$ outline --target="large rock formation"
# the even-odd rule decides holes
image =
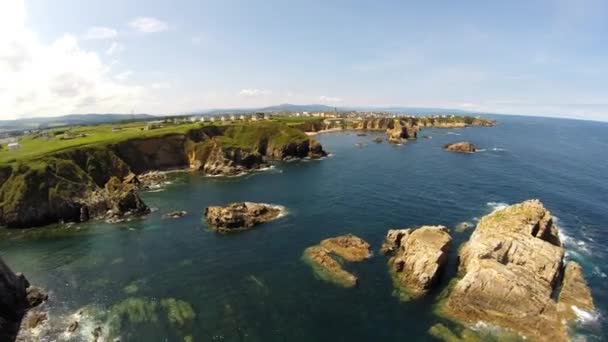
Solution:
[[[576,313],[572,306],[581,306],[581,310],[593,310],[593,303],[579,267],[575,264],[569,264],[562,282],[564,251],[556,227],[553,222],[551,214],[538,200],[529,200],[494,212],[481,219],[470,239],[461,249],[459,270],[462,277],[454,284],[440,310],[448,317],[466,324],[473,324],[479,321],[483,321],[518,332],[531,340],[546,341],[568,341],[567,328],[563,322],[572,319]],[[561,287],[559,301],[553,299]]]
[[[260,203],[244,202],[230,204],[226,206],[213,206],[207,207],[204,211],[204,215],[207,222],[212,229],[222,233],[235,231],[239,230],[248,229],[254,226],[271,221],[277,218],[283,213],[284,209],[278,206],[274,206]]]
[[[325,239],[318,245],[312,246],[306,249],[303,254],[303,260],[310,264],[315,274],[321,279],[325,281],[330,282],[342,287],[353,287],[357,285],[359,279],[354,275],[342,268],[341,261],[354,262],[358,262],[371,258],[370,245],[360,238],[351,234]]]
[[[409,229],[389,230],[381,251],[386,254],[395,252],[389,261],[389,270],[396,288],[400,293],[400,297],[406,299],[419,297],[427,293],[436,282],[447,260],[447,254],[451,244],[451,237],[447,228],[443,226],[423,226],[415,230]]]
[[[21,321],[28,309],[36,306],[42,303],[48,297],[39,289],[31,286],[25,277],[19,273],[15,274],[4,262],[0,257],[0,341],[14,341],[17,335]]]
[[[416,139],[419,128],[414,120],[398,119],[393,119],[393,121],[389,123],[386,132],[389,142],[397,144],[403,142],[403,139]]]
[[[464,153],[474,153],[478,150],[477,149],[475,145],[469,142],[463,141],[464,142],[460,142],[452,143],[444,145],[444,148],[446,151]]]

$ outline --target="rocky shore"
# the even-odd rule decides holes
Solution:
[[[210,228],[218,232],[225,233],[249,229],[257,225],[277,219],[284,213],[285,209],[279,206],[265,204],[261,203],[244,202],[230,204],[226,206],[213,206],[207,207],[204,211],[204,217]]]
[[[149,211],[138,195],[138,189],[149,190],[162,186],[165,175],[157,171],[181,169],[189,169],[210,175],[231,176],[268,166],[268,162],[304,158],[320,158],[326,155],[321,145],[299,130],[283,124],[270,122],[247,126],[206,126],[183,133],[157,137],[126,140],[112,145],[95,147],[83,147],[53,154],[31,162],[24,162],[9,166],[0,166],[0,225],[12,228],[23,228],[41,226],[61,222],[78,222],[100,218],[114,223],[145,214]]]
[[[28,311],[40,305],[47,299],[47,295],[38,288],[30,285],[25,276],[19,273],[14,273],[0,257],[0,341],[14,341],[16,338],[23,320]],[[33,323],[37,324],[46,319],[43,313],[35,315]]]
[[[356,286],[358,282],[358,277],[342,268],[342,262],[361,262],[371,257],[370,245],[365,241],[358,237],[351,234],[326,239],[321,241],[319,245],[308,247],[303,254],[303,260],[311,266],[315,274],[321,279],[339,286],[348,288]]]

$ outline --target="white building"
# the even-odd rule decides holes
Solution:
[[[214,122],[215,121],[215,117],[210,117],[209,121],[210,119],[210,122]]]
[[[221,116],[220,119],[222,121],[226,121],[226,117],[225,116]]]
[[[8,150],[10,151],[19,149],[22,146],[17,142],[12,142],[14,143],[9,143],[8,146]]]
[[[245,120],[246,119],[245,115],[240,115],[240,120]]]
[[[200,120],[200,122],[206,122],[206,117],[201,117]]]
[[[236,116],[235,115],[231,115],[230,118],[231,122],[232,121],[236,120]]]

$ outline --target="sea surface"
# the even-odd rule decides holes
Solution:
[[[326,133],[316,137],[332,155],[320,161],[300,161],[278,164],[266,171],[235,178],[213,178],[194,173],[171,173],[171,183],[159,191],[143,193],[143,199],[157,210],[144,219],[113,225],[102,222],[1,232],[0,254],[15,271],[23,272],[32,283],[50,290],[50,313],[55,321],[67,320],[83,306],[102,322],[83,322],[75,340],[89,338],[93,327],[101,323],[108,332],[110,324],[118,325],[122,341],[224,341],[433,341],[427,331],[432,325],[444,321],[433,313],[437,295],[455,273],[457,246],[467,240],[472,230],[455,232],[456,224],[475,221],[498,207],[538,197],[555,216],[568,251],[567,258],[581,262],[598,308],[596,315],[582,319],[573,333],[594,342],[608,339],[608,123],[513,116],[495,116],[499,124],[494,128],[424,129],[417,140],[400,146],[371,142],[380,132],[358,137],[355,132]],[[387,229],[439,224],[449,226],[455,239],[447,272],[437,290],[419,301],[400,302],[394,294],[385,259],[378,251]],[[301,258],[303,250],[325,238],[352,232],[368,241],[374,247],[374,257],[366,262],[345,266],[359,276],[359,287],[345,290],[317,279]],[[210,231],[202,219],[203,208],[235,201],[252,201],[284,205],[289,212],[285,217],[247,232],[221,236]],[[473,155],[444,152],[443,144],[462,140],[472,141],[483,150]],[[187,302],[193,311],[177,309],[171,319],[160,303],[168,298]],[[164,220],[161,215],[172,210],[186,210],[189,215],[177,220]],[[44,341],[67,339],[68,335],[58,332]],[[121,313],[118,319],[109,317],[113,313]]]

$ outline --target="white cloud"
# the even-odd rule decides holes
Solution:
[[[319,101],[329,103],[335,103],[342,102],[342,99],[337,97],[321,96],[319,97]]]
[[[129,24],[130,27],[140,32],[145,33],[149,33],[162,32],[168,30],[169,27],[167,23],[161,20],[151,17],[138,17],[131,21]]]
[[[271,94],[273,93],[269,90],[261,89],[241,89],[238,94],[239,96],[248,97],[255,97],[266,96]]]
[[[119,81],[125,81],[129,79],[132,74],[132,71],[125,71],[123,72],[118,74],[114,76],[115,79]]]
[[[101,40],[112,39],[118,36],[118,32],[114,29],[106,27],[90,27],[84,35],[84,39],[89,40]]]
[[[110,56],[114,56],[120,53],[124,50],[124,45],[120,43],[116,42],[112,42],[111,46],[106,50],[106,54]]]
[[[40,41],[35,34],[25,26],[25,10],[23,1],[2,1],[0,5],[0,76],[0,118],[5,119],[20,117],[58,115],[72,113],[101,112],[128,112],[137,104],[143,102],[145,88],[137,86],[128,86],[115,81],[111,73],[111,68],[101,60],[97,53],[84,50],[79,46],[77,38],[73,35],[67,34],[48,44]]]

